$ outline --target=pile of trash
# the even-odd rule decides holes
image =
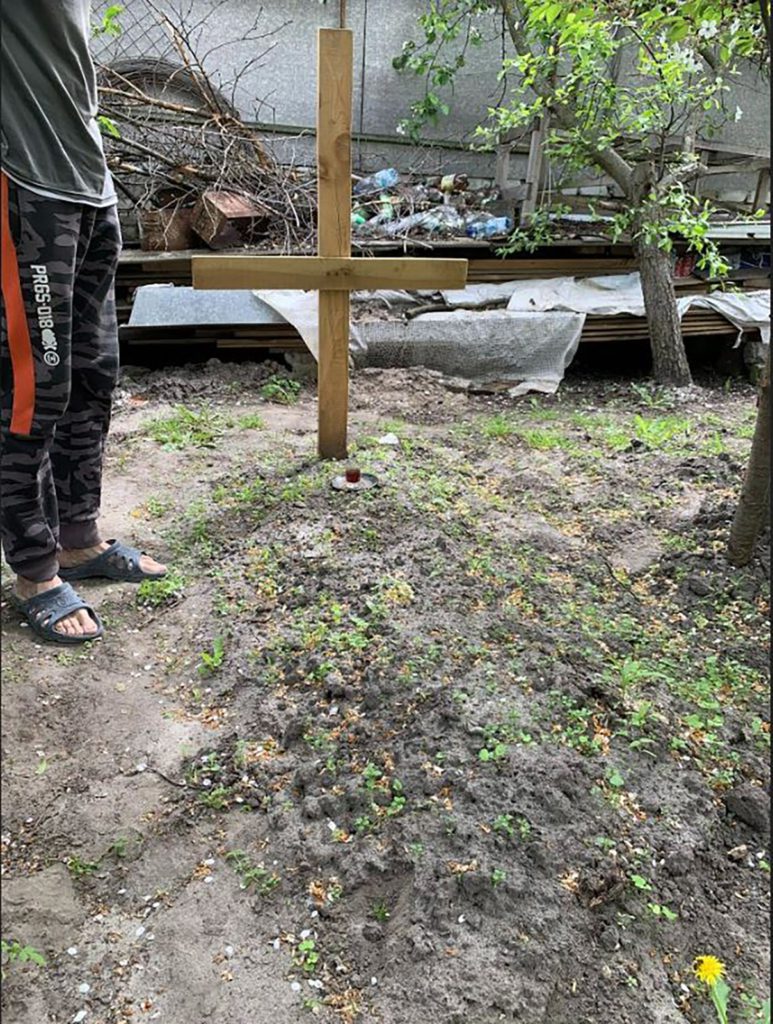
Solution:
[[[388,168],[357,181],[354,187],[354,207],[352,213],[352,227],[355,237],[392,239],[407,236],[424,235],[434,237],[467,237],[475,239],[505,238],[513,229],[513,218],[498,214],[502,206],[501,192],[495,187],[471,188],[468,176],[461,174],[451,174],[418,183],[404,182],[396,169]]]

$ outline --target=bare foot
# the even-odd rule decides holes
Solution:
[[[59,554],[59,563],[64,568],[73,568],[90,560],[105,551],[110,545],[104,541],[89,548],[63,549]],[[166,566],[143,554],[140,560],[140,566],[143,571],[150,574],[162,573],[166,571]]]
[[[55,623],[54,630],[66,636],[87,636],[98,632],[98,627],[91,615],[85,609],[81,609]],[[62,580],[56,575],[53,579],[42,582],[35,582],[18,576],[16,583],[16,593],[23,600],[27,600],[39,594],[61,585]]]

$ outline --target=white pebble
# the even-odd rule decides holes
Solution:
[[[275,938],[271,943],[272,948],[276,951],[280,951],[281,947],[281,942],[280,938]]]
[[[234,954],[234,947],[229,945],[224,948],[224,953],[227,958],[232,958]]]
[[[140,773],[144,772],[147,768],[147,764],[143,762],[140,763],[135,766],[135,770],[136,772]]]
[[[74,946],[73,947],[69,947],[66,952],[71,956],[76,956],[78,953],[78,948]]]
[[[87,1010],[83,1009],[77,1012],[72,1019],[72,1024],[79,1024],[85,1019],[87,1015]]]
[[[377,979],[375,976],[371,978],[371,984],[372,986],[376,986],[378,983]]]
[[[300,940],[304,940],[310,937],[312,933],[310,929],[305,929],[300,932]]]
[[[465,923],[466,918],[464,914],[460,914],[458,918],[458,923],[461,924]]]
[[[79,993],[85,995],[90,991],[90,985],[84,982],[80,985],[78,989]]]
[[[145,933],[145,929],[146,930],[144,926],[139,926],[136,930],[135,934],[137,938],[138,938],[142,937]]]
[[[290,986],[292,991],[298,993],[301,991],[302,987],[300,983],[296,981],[293,981]]]

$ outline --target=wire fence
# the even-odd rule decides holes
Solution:
[[[142,0],[133,0],[123,5],[117,17],[116,31],[101,31],[105,17],[116,6],[113,0],[102,0],[93,7],[93,23],[98,29],[93,37],[92,48],[95,57],[100,63],[109,64],[115,61],[141,56],[151,58],[168,59],[173,55],[174,49],[172,42],[162,28],[154,11]]]

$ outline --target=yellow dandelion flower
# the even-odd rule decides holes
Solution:
[[[723,975],[725,970],[725,966],[717,957],[710,955],[704,955],[696,958],[693,969],[696,976],[699,980],[704,982],[710,987],[714,987]]]

